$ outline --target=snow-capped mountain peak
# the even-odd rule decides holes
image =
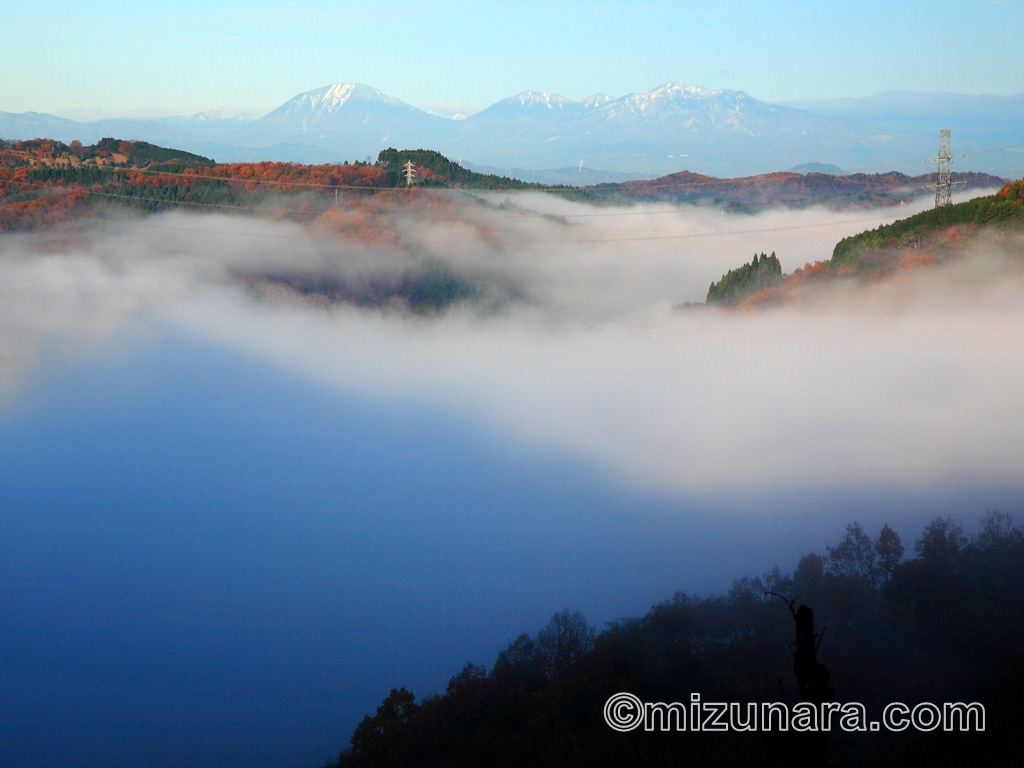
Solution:
[[[557,94],[545,92],[537,92],[530,90],[526,90],[512,98],[519,102],[521,106],[527,107],[536,105],[545,107],[549,109],[563,109],[568,105],[574,103],[569,100]]]
[[[642,114],[648,114],[670,108],[690,110],[704,103],[712,102],[722,96],[725,92],[721,90],[714,90],[698,86],[692,86],[677,82],[670,82],[647,92],[636,94],[630,94],[618,100],[629,110]]]
[[[645,94],[653,98],[674,98],[678,97],[690,99],[697,99],[704,100],[720,96],[724,91],[717,89],[710,89],[700,86],[689,85],[679,82],[671,81]]]
[[[347,83],[336,83],[320,89],[301,94],[292,101],[301,101],[308,104],[311,110],[320,110],[331,112],[341,108],[348,102],[353,99],[381,102],[392,105],[404,105],[399,99],[386,95],[380,91],[367,85]]]
[[[613,98],[603,93],[599,93],[587,97],[581,102],[584,107],[590,109],[599,108],[613,100]]]
[[[875,152],[874,137],[859,125],[761,101],[743,92],[708,88],[671,80],[645,92],[616,97],[598,93],[577,101],[550,92],[526,90],[467,116],[442,109],[426,112],[365,84],[338,82],[299,94],[262,117],[247,118],[214,111],[156,121],[105,121],[83,128],[55,118],[41,129],[38,115],[14,116],[15,122],[0,112],[0,126],[10,135],[52,135],[91,139],[130,132],[139,138],[223,158],[228,148],[245,158],[265,149],[268,158],[321,162],[370,157],[386,147],[431,147],[449,156],[470,158],[499,167],[578,168],[581,158],[587,167],[625,170],[643,167],[645,174],[676,171],[701,157],[699,171],[736,173],[739,169],[789,167],[813,158],[838,164],[865,163],[863,145]],[[857,146],[856,160],[846,161],[841,153],[826,154],[819,148]],[[892,141],[876,150],[891,153]]]
[[[376,89],[366,85],[349,83],[336,83],[317,89],[299,94],[265,116],[262,120],[267,123],[278,123],[300,120],[304,129],[309,129],[333,118],[351,111],[353,106],[358,104],[357,111],[363,111],[369,108],[395,108],[399,110],[414,110],[414,108],[399,99],[389,96]]]

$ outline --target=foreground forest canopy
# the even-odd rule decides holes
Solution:
[[[794,570],[738,579],[727,595],[707,597],[678,593],[639,618],[616,621],[597,633],[580,611],[561,610],[536,635],[522,634],[497,656],[490,668],[469,664],[452,677],[444,692],[417,700],[413,693],[399,686],[357,726],[336,764],[340,768],[363,766],[701,766],[797,765],[785,744],[766,733],[616,732],[606,725],[601,711],[608,696],[627,691],[647,702],[689,702],[693,692],[704,701],[739,702],[798,701],[793,652],[794,619],[784,599],[811,606],[817,618],[817,659],[830,669],[835,702],[861,702],[874,720],[888,702],[980,702],[986,709],[985,733],[931,732],[837,732],[829,737],[827,765],[915,766],[1016,765],[1024,753],[1024,642],[1024,532],[1008,514],[992,511],[971,537],[950,517],[935,518],[908,552],[896,531],[885,524],[875,536],[852,522],[840,542],[800,558]]]

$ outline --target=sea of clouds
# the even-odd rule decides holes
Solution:
[[[501,439],[562,450],[594,462],[617,481],[669,494],[692,491],[891,487],[934,490],[948,484],[1017,484],[1024,473],[1024,410],[1018,406],[1024,377],[1024,275],[1020,260],[993,246],[978,246],[962,260],[864,285],[846,282],[801,295],[800,301],[767,310],[673,309],[676,304],[702,301],[710,282],[760,252],[777,252],[786,271],[829,256],[837,240],[931,205],[928,199],[906,208],[851,211],[815,209],[729,214],[715,208],[666,206],[595,207],[538,194],[490,195],[463,205],[458,216],[390,214],[402,245],[380,246],[293,223],[179,212],[88,226],[71,237],[7,235],[0,238],[0,383],[11,408],[39,374],[37,360],[101,358],[128,336],[159,327],[231,349],[338,391],[460,415],[479,423]],[[398,306],[322,305],[288,293],[270,301],[242,278],[263,275],[322,275],[353,284],[418,269],[429,261],[479,285],[486,299],[423,315]]]

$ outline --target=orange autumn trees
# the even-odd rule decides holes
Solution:
[[[237,163],[186,169],[180,173],[160,175],[236,181],[244,182],[244,189],[255,189],[261,184],[270,184],[283,191],[292,191],[298,189],[315,189],[360,187],[371,188],[382,188],[390,186],[389,176],[382,168],[361,163],[337,165],[307,165],[266,161],[254,163]]]

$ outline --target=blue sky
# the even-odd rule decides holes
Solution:
[[[1024,2],[883,2],[867,0],[853,4],[810,2],[531,2],[444,2],[431,5],[398,0],[369,3],[249,0],[245,2],[42,0],[4,9],[6,35],[0,55],[0,110],[14,112],[186,113],[215,106],[274,107],[298,93],[339,81],[366,83],[419,107],[474,111],[527,88],[550,91],[575,99],[600,91],[614,96],[650,89],[669,80],[744,91],[767,101],[866,95],[888,89],[1006,94],[1024,92],[1024,68],[1019,66],[1019,36],[1024,27]]]

